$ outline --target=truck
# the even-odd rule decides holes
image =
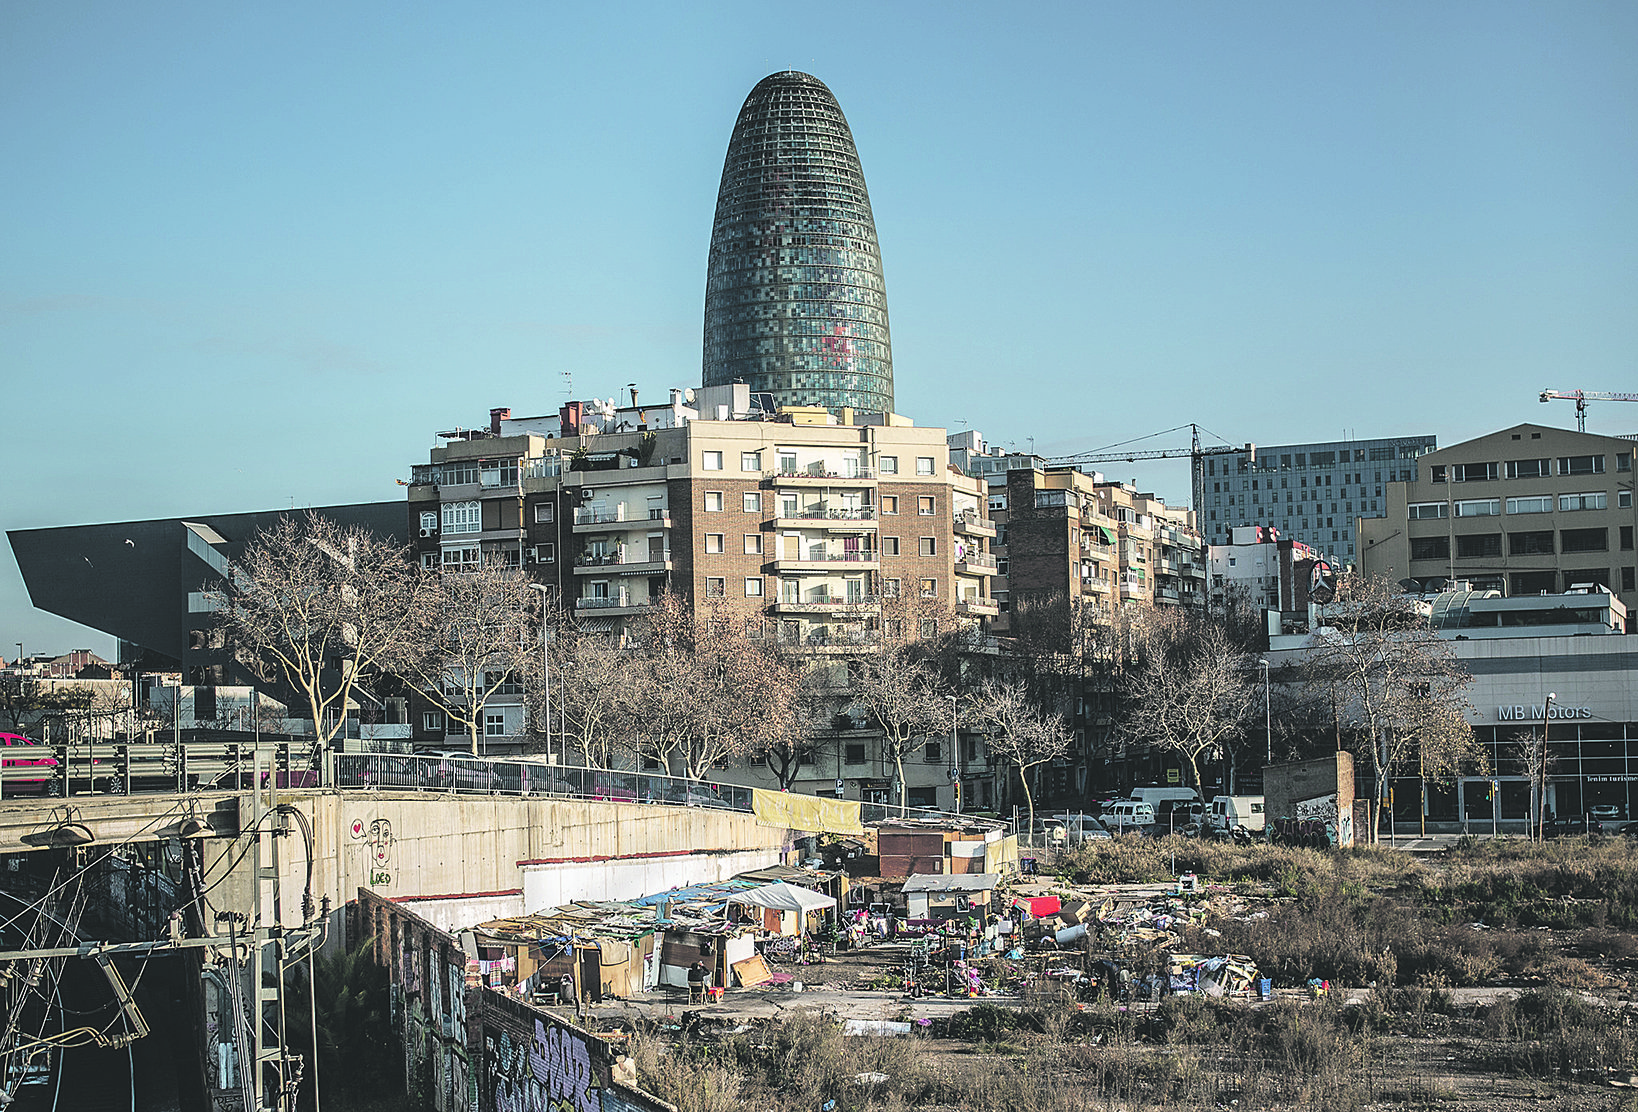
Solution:
[[[1129,799],[1141,802],[1148,803],[1158,816],[1173,810],[1186,811],[1191,804],[1198,805],[1201,797],[1194,789],[1181,787],[1144,786],[1131,788]]]
[[[1265,798],[1261,795],[1218,795],[1213,798],[1209,821],[1212,827],[1227,832],[1239,827],[1255,833],[1265,831]]]

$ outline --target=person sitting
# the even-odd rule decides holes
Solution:
[[[697,959],[688,969],[688,981],[691,1004],[700,1004],[704,1002],[709,975],[703,962]]]

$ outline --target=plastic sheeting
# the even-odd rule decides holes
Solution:
[[[860,820],[860,805],[858,801],[841,800],[760,789],[752,789],[753,813],[761,825],[819,833],[863,835],[864,829]]]
[[[832,908],[837,905],[833,897],[779,881],[750,891],[729,896],[729,903],[746,904],[783,911],[807,912]]]

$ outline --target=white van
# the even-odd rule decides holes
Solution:
[[[1103,824],[1112,832],[1117,834],[1125,830],[1153,826],[1156,820],[1154,807],[1150,803],[1135,799],[1124,799],[1116,802],[1105,810],[1102,819]]]
[[[1265,798],[1261,795],[1247,795],[1235,796],[1219,795],[1214,797],[1209,820],[1212,826],[1225,831],[1240,827],[1252,832],[1262,832],[1265,828]]]
[[[1130,799],[1148,803],[1158,814],[1164,804],[1181,809],[1189,803],[1200,803],[1200,796],[1194,789],[1179,787],[1133,787],[1130,792]]]

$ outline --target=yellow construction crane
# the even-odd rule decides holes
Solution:
[[[1589,400],[1638,402],[1638,393],[1618,393],[1575,390],[1570,391],[1544,390],[1540,393],[1539,400],[1544,403],[1554,399],[1567,400],[1574,400],[1576,404],[1578,431],[1585,432],[1586,404]]]
[[[1066,456],[1047,458],[1048,464],[1073,466],[1085,463],[1114,462],[1188,457],[1191,461],[1191,482],[1192,508],[1199,510],[1203,504],[1204,484],[1203,457],[1239,453],[1245,453],[1251,461],[1255,460],[1255,445],[1248,443],[1242,446],[1201,446],[1201,426],[1191,423],[1139,438],[1131,443],[1151,439],[1187,428],[1191,431],[1191,444],[1189,448],[1150,450],[1103,450]],[[1119,445],[1111,445],[1110,449],[1119,449]]]

